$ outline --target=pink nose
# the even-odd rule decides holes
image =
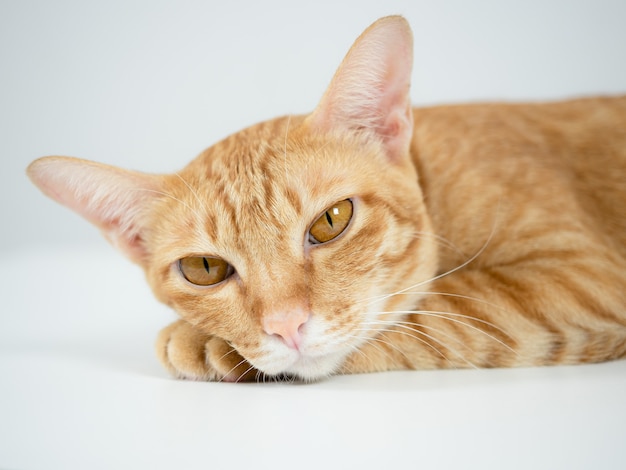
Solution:
[[[299,350],[302,343],[301,329],[307,322],[309,318],[309,313],[304,310],[296,309],[285,313],[276,313],[266,316],[263,320],[263,327],[265,332],[269,335],[275,335],[281,338],[284,343],[292,349]]]

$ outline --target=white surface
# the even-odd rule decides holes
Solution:
[[[174,317],[152,299],[138,269],[106,250],[75,249],[47,251],[5,255],[0,266],[0,283],[3,287],[3,313],[0,319],[0,469],[74,469],[319,468],[340,468],[623,469],[626,465],[626,361],[589,366],[502,370],[469,370],[392,373],[337,377],[311,385],[267,384],[226,384],[177,381],[169,378],[158,364],[152,350],[157,330]]]
[[[168,379],[152,352],[155,334],[174,316],[153,300],[138,270],[105,247],[98,234],[82,220],[45,199],[27,181],[23,170],[33,158],[51,154],[73,155],[149,171],[170,171],[181,167],[204,147],[250,123],[277,115],[312,110],[349,45],[365,27],[379,16],[402,12],[412,24],[415,36],[414,100],[417,104],[485,99],[543,99],[585,94],[626,92],[626,3],[621,0],[435,1],[431,0],[273,1],[37,0],[0,2],[0,152],[3,170],[0,174],[0,452],[0,469],[195,468],[550,468],[626,468],[626,362],[572,368],[396,373],[336,378],[314,385],[241,385],[180,382]],[[96,250],[64,247],[78,242],[97,243]]]

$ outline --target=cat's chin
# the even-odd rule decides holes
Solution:
[[[307,382],[312,382],[321,380],[327,378],[332,375],[338,370],[346,356],[345,353],[336,352],[319,356],[299,355],[294,359],[287,361],[260,361],[261,363],[255,366],[267,376],[280,378],[283,377],[293,380],[301,380]]]

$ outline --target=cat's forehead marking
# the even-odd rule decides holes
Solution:
[[[289,237],[293,237],[294,226],[302,223],[307,194],[304,183],[306,169],[292,160],[293,156],[287,155],[283,145],[284,139],[272,137],[280,133],[269,132],[265,124],[238,133],[207,150],[188,166],[184,173],[194,182],[188,187],[181,187],[182,192],[196,193],[199,197],[188,195],[187,200],[192,199],[203,206],[201,211],[194,211],[193,215],[209,246],[236,246],[239,251],[252,248],[260,242],[265,242],[258,248],[277,243],[287,247],[290,243]],[[297,239],[298,245],[303,240]]]
[[[350,145],[307,133],[301,125],[301,117],[278,119],[259,124],[235,134],[205,151],[183,171],[194,182],[190,188],[182,187],[188,194],[186,200],[194,199],[204,206],[195,213],[197,229],[189,235],[196,238],[194,246],[207,246],[212,254],[228,257],[232,261],[242,257],[253,263],[262,258],[279,262],[283,259],[296,260],[303,255],[302,247],[310,224],[333,203],[346,198],[363,195],[375,186],[380,176],[380,169],[364,162],[362,146]],[[201,197],[192,199],[193,190]]]

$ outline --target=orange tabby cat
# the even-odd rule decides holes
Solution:
[[[413,39],[408,25],[402,17],[386,17],[369,27],[349,51],[317,108],[308,116],[279,118],[250,127],[209,148],[176,175],[148,175],[72,158],[52,157],[36,160],[27,172],[44,193],[94,222],[118,248],[143,267],[157,298],[177,311],[181,319],[161,331],[157,345],[160,359],[173,374],[182,378],[236,381],[288,376],[311,380],[337,373],[354,373],[402,369],[570,364],[614,359],[626,356],[626,97],[586,99],[550,104],[493,104],[411,109],[409,94]]]

